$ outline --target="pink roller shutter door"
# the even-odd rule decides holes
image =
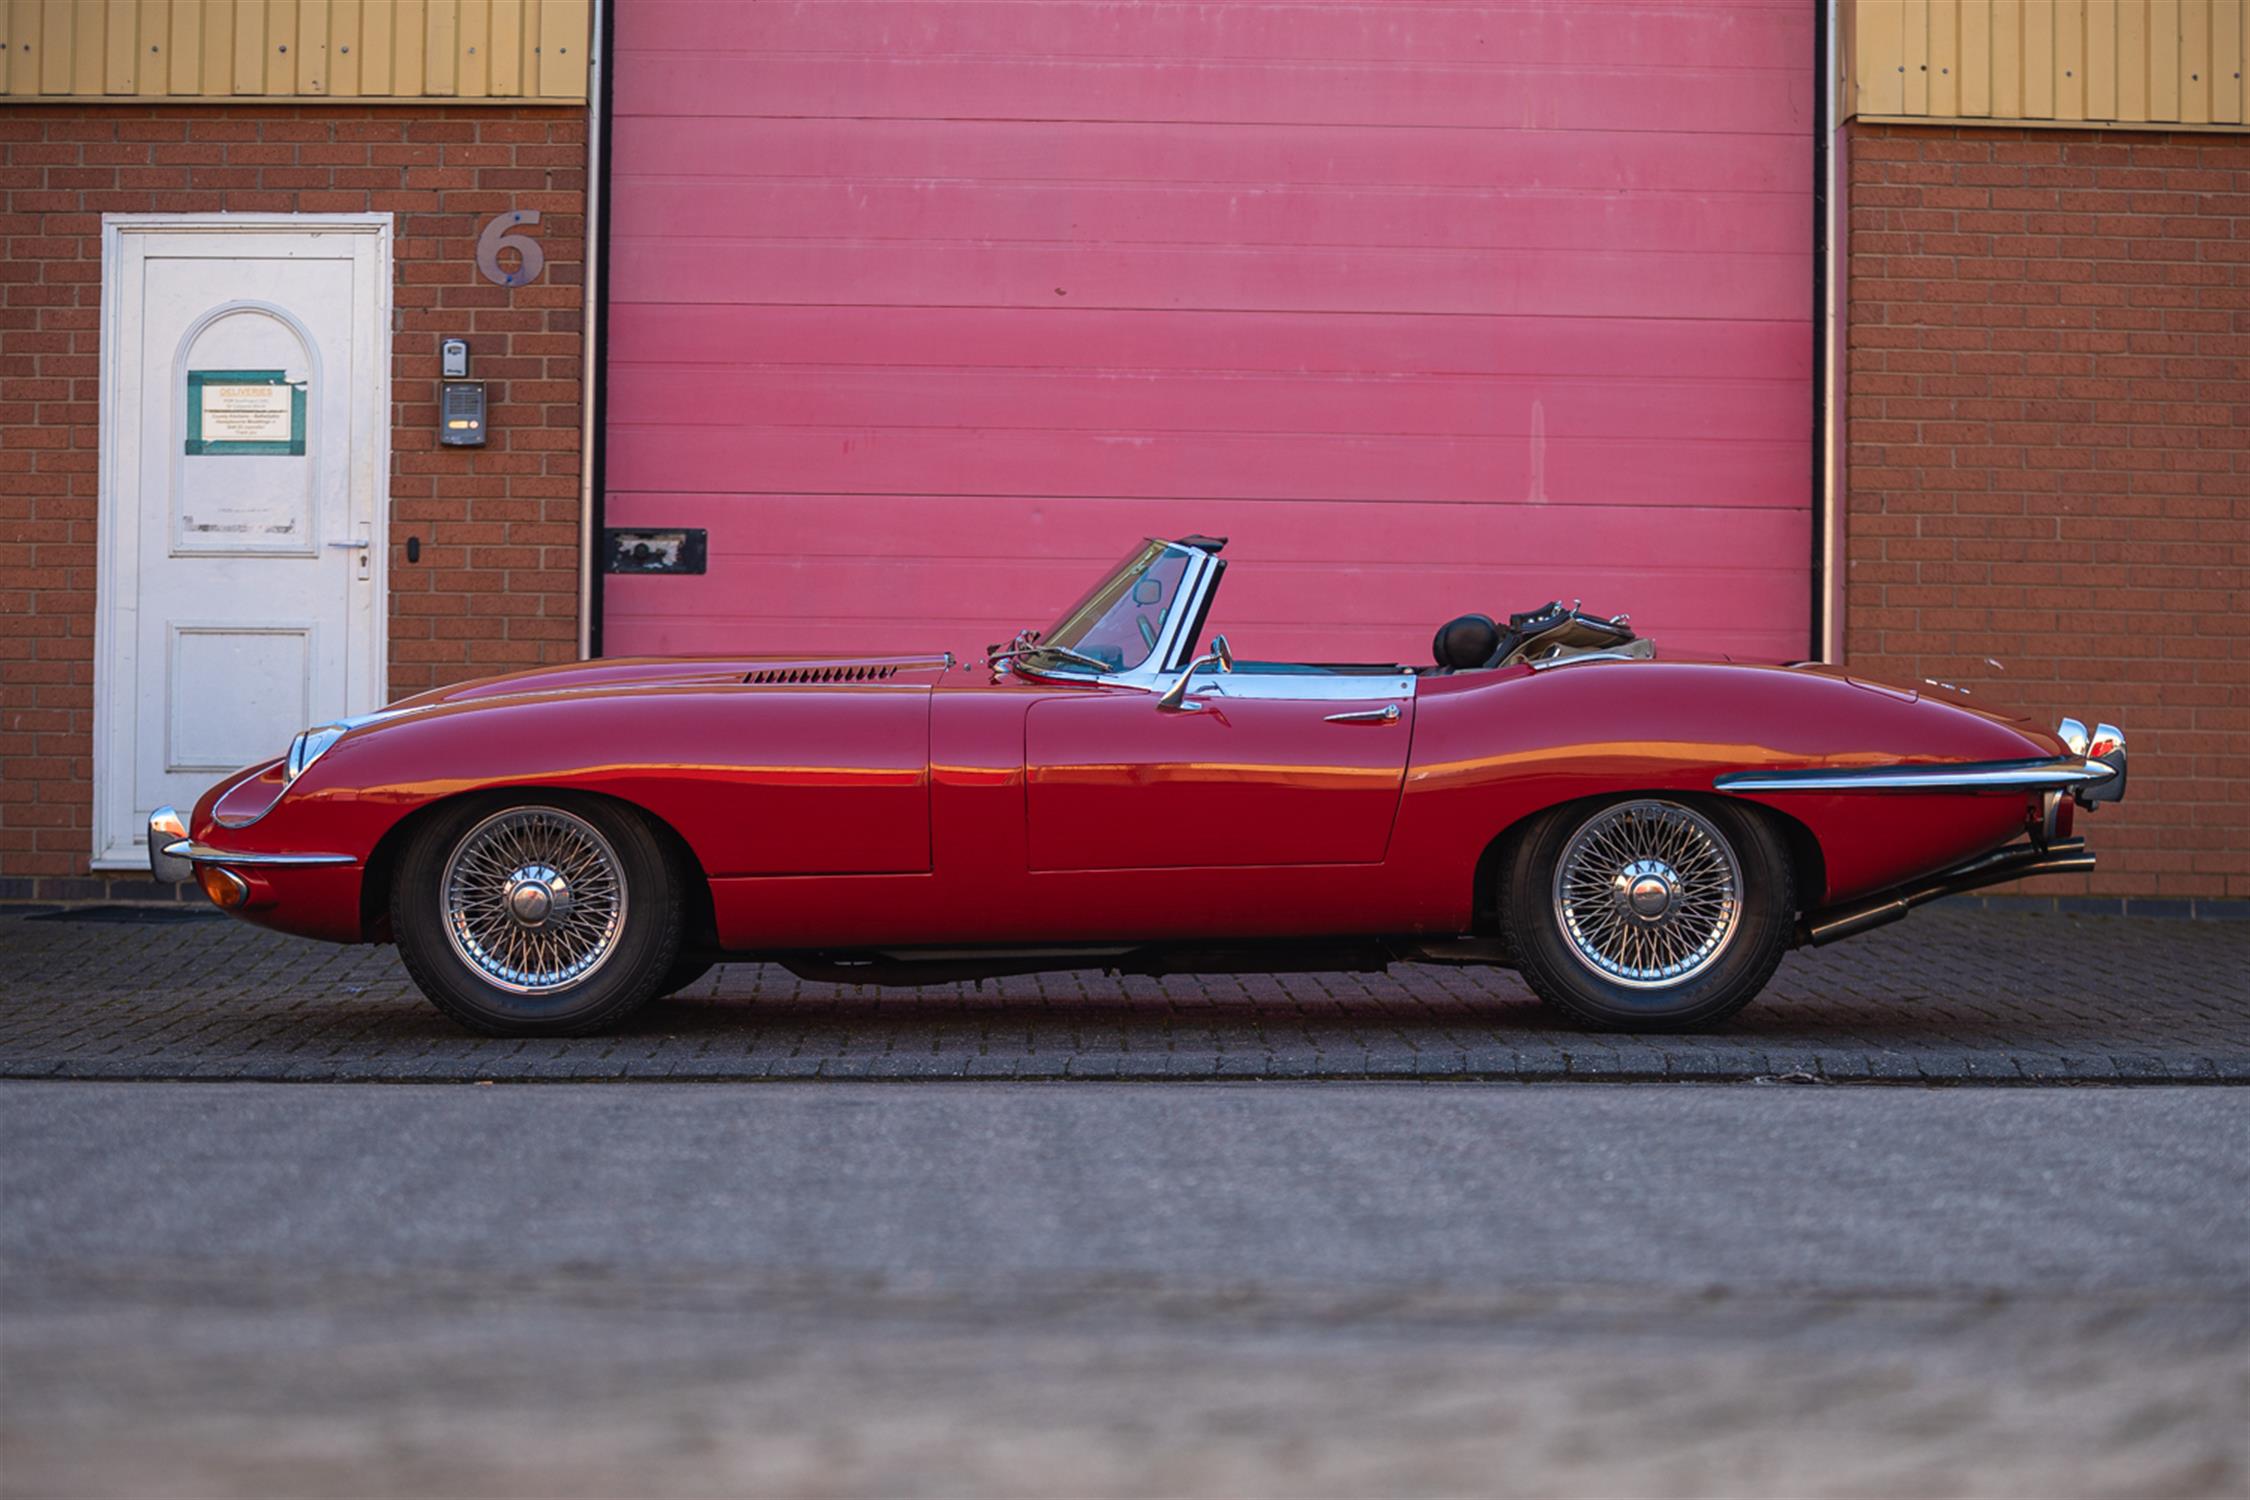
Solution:
[[[709,573],[605,580],[606,652],[970,647],[1048,618],[1142,533],[1230,534],[1237,562],[1213,623],[1252,657],[1421,660],[1442,618],[1579,596],[1680,650],[1782,659],[1807,653],[1811,572],[1812,11],[1807,5],[1670,0],[1467,6],[1413,2],[1129,6],[1085,0],[838,0],[801,4],[641,0],[616,8],[606,523],[709,528]]]

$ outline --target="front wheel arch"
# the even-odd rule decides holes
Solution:
[[[487,803],[493,806],[538,797],[580,799],[606,804],[640,818],[669,857],[683,886],[683,945],[692,942],[716,949],[717,942],[709,877],[683,836],[663,818],[628,799],[572,788],[534,784],[493,786],[452,794],[418,807],[387,830],[371,851],[363,870],[360,899],[360,926],[364,941],[393,942],[389,897],[395,865],[423,827],[467,803]]]
[[[450,800],[435,818],[418,824],[391,869],[391,906],[399,955],[410,978],[439,1012],[472,1031],[504,1037],[577,1036],[609,1029],[650,1001],[676,962],[683,925],[684,880],[650,822],[621,799],[592,797],[551,789]]]

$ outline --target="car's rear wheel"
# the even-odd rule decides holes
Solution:
[[[680,883],[646,824],[632,811],[596,798],[556,797],[510,802],[477,801],[448,811],[420,830],[395,869],[391,895],[394,931],[409,974],[438,1009],[467,1027],[497,1036],[581,1035],[613,1025],[655,996],[678,954],[681,925]]]
[[[1716,1022],[1742,1008],[1765,986],[1790,944],[1795,918],[1794,885],[1787,845],[1758,814],[1728,804],[1642,796],[1559,808],[1541,817],[1516,841],[1505,864],[1499,911],[1519,970],[1539,998],[1581,1023],[1617,1030],[1675,1030]]]

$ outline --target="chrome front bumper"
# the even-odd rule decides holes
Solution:
[[[151,874],[156,880],[169,883],[194,878],[194,864],[200,862],[249,867],[307,867],[349,865],[357,862],[353,855],[325,853],[276,853],[232,851],[192,842],[181,814],[166,805],[153,811],[148,822],[148,857]]]
[[[184,819],[172,806],[159,806],[149,817],[147,831],[147,849],[150,872],[155,880],[165,883],[183,882],[193,878],[193,864],[185,852],[191,847]]]

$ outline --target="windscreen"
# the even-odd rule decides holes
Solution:
[[[1179,606],[1180,585],[1195,554],[1191,549],[1153,539],[1139,547],[1040,638],[1039,646],[1054,646],[1100,662],[1110,671],[1128,671],[1145,663],[1155,649],[1174,610]]]

